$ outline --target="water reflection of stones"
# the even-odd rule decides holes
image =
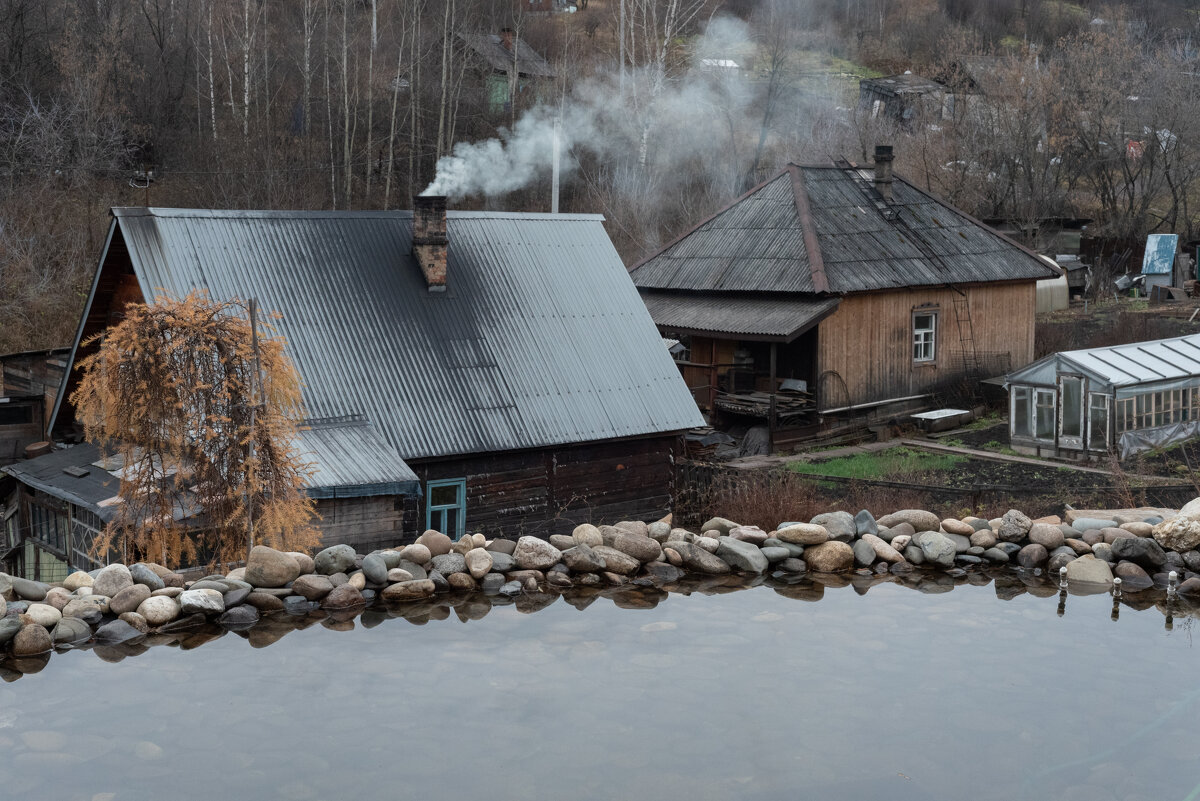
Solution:
[[[200,614],[179,619],[144,636],[137,631],[131,641],[109,644],[91,643],[58,643],[57,651],[89,650],[105,662],[118,662],[144,653],[153,646],[172,645],[184,650],[195,649],[232,634],[246,640],[251,647],[264,648],[295,632],[317,625],[334,632],[348,632],[359,625],[370,630],[400,620],[418,626],[455,619],[461,623],[481,621],[496,607],[509,606],[521,614],[533,614],[561,601],[583,611],[596,602],[607,602],[624,609],[647,610],[656,608],[674,595],[715,595],[765,587],[786,598],[811,602],[821,601],[827,592],[836,592],[849,587],[860,596],[883,584],[897,585],[923,593],[946,593],[961,585],[983,586],[991,584],[997,598],[1006,602],[1025,595],[1048,599],[1064,597],[1057,582],[1040,575],[998,567],[955,574],[925,570],[896,574],[865,570],[849,574],[687,575],[677,581],[613,586],[579,586],[556,591],[525,592],[515,597],[477,592],[458,592],[405,603],[386,602],[381,599],[349,609],[310,609],[303,614],[265,613],[253,626],[234,628],[220,625]],[[1180,596],[1169,601],[1163,588],[1149,587],[1123,592],[1115,601],[1121,607],[1137,611],[1155,609],[1168,618],[1200,617],[1200,598]],[[51,656],[47,654],[0,660],[0,679],[11,681],[43,670]],[[1071,585],[1065,594],[1078,597],[1107,592],[1103,587]]]

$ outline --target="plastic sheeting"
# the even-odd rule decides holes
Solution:
[[[1118,442],[1118,453],[1121,460],[1140,453],[1182,442],[1200,436],[1200,421],[1189,421],[1163,426],[1126,432],[1121,435]]]

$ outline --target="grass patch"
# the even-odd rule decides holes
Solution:
[[[899,480],[928,473],[950,471],[967,461],[966,457],[953,454],[937,454],[905,447],[900,447],[877,452],[860,454],[817,462],[793,462],[788,464],[788,469],[797,473],[809,475],[824,475],[869,480]]]

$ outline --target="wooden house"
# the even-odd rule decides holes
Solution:
[[[1035,282],[1059,276],[1043,259],[891,172],[891,147],[879,147],[873,169],[851,165],[803,166],[792,164],[633,267],[631,273],[662,335],[687,342],[689,359],[680,365],[687,384],[703,409],[804,426],[834,427],[852,415],[860,423],[929,405],[957,384],[971,388],[983,376],[1001,375],[1034,359]]]
[[[459,34],[471,55],[480,84],[485,95],[487,107],[492,114],[511,112],[514,104],[523,96],[527,99],[526,105],[536,100],[540,89],[557,75],[550,64],[512,29],[506,27],[498,34]]]
[[[299,445],[319,466],[308,492],[317,498],[325,542],[347,542],[363,550],[405,542],[430,527],[456,536],[480,530],[491,536],[568,532],[579,522],[661,517],[671,508],[679,433],[703,422],[597,215],[445,211],[445,198],[417,198],[417,212],[299,212],[117,208],[71,355],[73,365],[86,353],[86,340],[121,318],[125,304],[201,289],[215,299],[256,298],[261,308],[282,314],[274,325],[302,376],[307,415]],[[97,455],[81,449],[75,458],[58,452],[40,458],[72,461],[45,471],[39,458],[5,468],[24,485],[24,528],[32,521],[31,505],[51,509],[70,532],[79,511],[104,519],[102,500],[115,492]],[[56,441],[77,442],[81,435],[69,400],[79,376],[70,371],[49,424]],[[87,476],[65,474],[62,467],[81,466]],[[77,489],[100,480],[107,488]]]
[[[0,466],[14,461],[22,456],[26,447],[45,439],[45,431],[67,363],[69,349],[59,348],[0,355]]]

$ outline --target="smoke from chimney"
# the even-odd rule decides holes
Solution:
[[[447,197],[439,195],[422,195],[413,198],[413,219],[412,252],[421,269],[426,281],[428,290],[432,292],[445,291],[447,281],[448,241],[446,219]]]

